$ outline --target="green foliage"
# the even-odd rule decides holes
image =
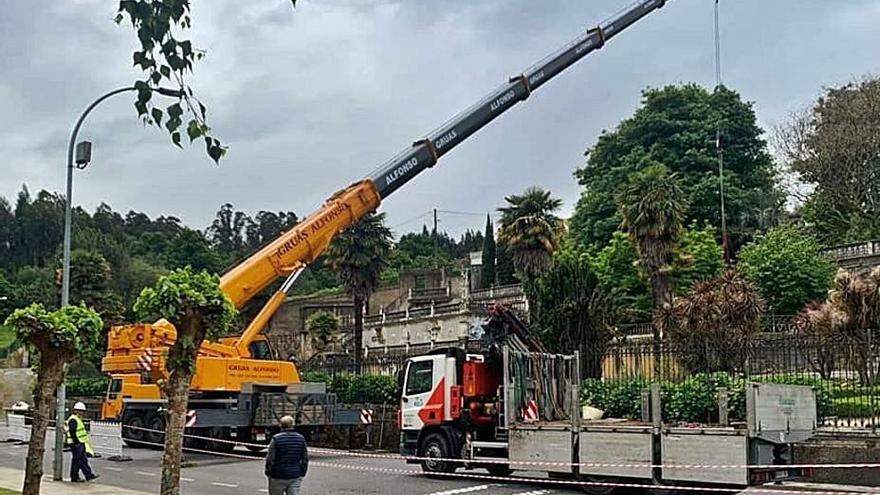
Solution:
[[[620,122],[615,130],[603,133],[587,153],[587,163],[575,173],[583,190],[570,223],[571,230],[580,242],[586,245],[603,245],[610,240],[622,220],[613,200],[626,186],[634,173],[645,168],[647,163],[662,163],[680,178],[685,201],[691,205],[684,220],[685,225],[694,222],[718,225],[719,218],[716,131],[720,123],[725,155],[725,193],[727,218],[733,245],[738,246],[749,240],[753,232],[774,225],[779,214],[782,196],[775,188],[772,159],[768,151],[751,104],[742,101],[737,93],[722,86],[712,92],[694,84],[645,89],[641,105],[632,116]]]
[[[195,97],[193,92],[186,82],[186,77],[193,72],[193,63],[204,57],[204,52],[193,47],[191,40],[182,39],[174,32],[191,28],[190,0],[120,0],[115,21],[119,24],[127,18],[136,32],[140,47],[133,54],[133,65],[144,71],[144,78],[133,83],[138,95],[135,104],[139,116],[147,123],[166,128],[174,144],[180,146],[184,113],[189,115],[186,131],[190,142],[203,137],[208,156],[217,163],[226,152],[226,148],[210,134],[211,130],[207,124],[205,105]],[[177,100],[162,109],[152,100],[155,94],[169,96]],[[160,88],[162,82],[171,84],[177,89],[170,93]]]
[[[65,380],[65,384],[67,388],[67,394],[71,396],[103,396],[107,391],[110,380],[109,377],[103,376],[101,377],[70,377]]]
[[[175,270],[160,278],[155,287],[143,289],[133,308],[138,317],[144,320],[155,320],[164,317],[177,328],[177,340],[168,357],[168,370],[183,370],[191,373],[195,365],[195,354],[204,339],[213,340],[227,333],[239,313],[227,295],[221,291],[219,276],[210,274],[206,271],[194,272],[188,267]]]
[[[621,320],[628,322],[643,322],[651,319],[651,306],[647,278],[640,265],[638,251],[634,243],[624,232],[616,231],[607,245],[591,256],[591,263],[603,288],[608,291],[614,291],[614,301],[621,314]],[[691,292],[696,282],[721,275],[724,266],[722,249],[716,242],[714,228],[707,226],[700,228],[694,227],[682,230],[678,242],[673,246],[670,272],[676,295],[686,295]]]
[[[71,252],[70,271],[70,300],[72,304],[82,303],[96,310],[106,324],[119,323],[122,319],[123,306],[120,298],[113,290],[113,277],[110,265],[102,255],[96,252],[78,249]],[[60,287],[61,283],[61,271],[59,267],[57,274],[56,284]]]
[[[561,235],[564,231],[564,224],[555,214],[563,204],[561,200],[552,196],[550,192],[534,186],[526,189],[523,194],[515,194],[505,197],[507,206],[497,209],[502,214],[499,223],[498,241],[504,244],[508,250],[518,277],[526,285],[527,292],[532,292],[531,287],[537,279],[546,273],[552,267],[552,253],[559,245]]]
[[[203,270],[196,273],[188,267],[175,270],[160,278],[154,288],[148,287],[143,290],[134,305],[134,310],[140,319],[147,320],[166,319],[180,329],[187,315],[197,313],[205,325],[206,339],[211,340],[225,333],[237,315],[237,311],[229,298],[220,288],[220,278]]]
[[[716,230],[710,225],[706,224],[702,229],[694,225],[689,229],[682,230],[679,240],[673,248],[673,263],[672,268],[676,295],[685,295],[691,292],[697,282],[713,278],[721,275],[725,268],[723,249],[716,241]]]
[[[339,319],[335,314],[329,311],[324,310],[313,313],[306,321],[306,328],[311,337],[313,345],[319,352],[325,350],[339,332],[341,327]]]
[[[599,281],[605,291],[614,291],[614,302],[620,312],[622,321],[633,322],[638,322],[650,320],[651,310],[650,298],[645,277],[639,266],[638,252],[632,240],[624,232],[616,231],[608,245],[603,248],[593,257],[592,263]]]
[[[743,248],[739,256],[740,269],[749,281],[754,284],[765,299],[773,313],[791,315],[798,313],[805,305],[824,299],[831,284],[835,268],[829,257],[822,253],[820,244],[811,236],[791,227],[771,230]]]
[[[15,310],[5,321],[5,325],[13,328],[19,340],[26,343],[41,353],[59,352],[65,355],[74,356],[87,352],[95,347],[103,324],[99,315],[84,305],[76,306],[70,305],[55,311],[49,311],[41,304],[35,303],[27,307]]]
[[[867,396],[836,399],[833,400],[833,411],[835,416],[849,418],[873,418],[880,415],[880,402],[875,397]]]
[[[786,124],[777,129],[777,141],[791,171],[795,172],[801,180],[815,186],[801,212],[807,226],[822,243],[829,245],[873,239],[880,235],[880,210],[880,145],[876,138],[877,128],[880,123],[876,106],[880,101],[880,77],[871,75],[838,87],[828,87],[809,110],[794,114]]]
[[[11,280],[14,287],[14,295],[13,299],[16,307],[23,307],[33,303],[39,303],[48,308],[52,308],[57,307],[59,298],[54,282],[53,271],[48,268],[29,266],[25,266],[17,269]]]
[[[395,377],[383,375],[361,375],[339,374],[332,376],[325,373],[311,372],[302,374],[302,382],[321,382],[327,384],[328,392],[336,394],[339,402],[350,404],[359,404],[364,403],[377,404],[394,402],[399,395]]]
[[[485,232],[483,239],[481,266],[481,282],[483,288],[488,288],[494,285],[496,281],[496,244],[494,234],[494,228],[490,217],[487,213]]]
[[[373,213],[362,218],[359,222],[335,237],[326,253],[327,264],[337,273],[348,294],[365,299],[378,289],[380,273],[388,266],[388,259],[391,248],[391,231],[384,225],[385,215]]]
[[[660,381],[663,421],[691,423],[710,423],[718,420],[718,395],[721,388],[728,391],[728,414],[731,421],[746,421],[745,397],[747,382],[756,382],[811,386],[817,390],[817,413],[821,418],[841,413],[835,409],[837,402],[831,399],[833,391],[839,384],[807,376],[793,375],[783,375],[764,377],[753,377],[749,380],[726,373],[699,373],[679,382]],[[604,411],[606,417],[639,420],[641,416],[641,391],[650,389],[652,380],[634,377],[610,380],[588,379],[581,384],[581,402]],[[853,403],[852,399],[840,399],[841,405],[847,400]]]
[[[616,321],[612,296],[603,290],[586,256],[569,245],[555,252],[553,267],[537,282],[533,303],[536,307],[537,325],[542,339],[551,351],[562,352],[579,349],[585,354],[584,364],[588,376],[601,376],[601,360],[593,358],[604,354],[604,350],[611,337],[611,329]]]

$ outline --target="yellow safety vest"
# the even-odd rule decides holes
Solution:
[[[84,444],[86,452],[89,454],[94,454],[90,443],[89,436],[83,421],[79,416],[74,414],[70,416],[65,424],[66,438],[67,445],[73,443],[69,429],[69,424],[70,420],[74,420],[76,423],[76,436],[80,443]]]

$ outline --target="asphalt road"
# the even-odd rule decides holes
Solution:
[[[575,487],[549,485],[538,480],[533,483],[507,482],[489,478],[485,471],[475,470],[465,472],[481,478],[459,477],[434,479],[423,476],[416,465],[408,465],[397,460],[361,458],[312,452],[309,472],[304,482],[303,491],[306,495],[341,494],[450,495],[468,494],[479,495],[539,495],[584,493]],[[182,492],[188,495],[260,494],[267,493],[262,459],[246,459],[197,454],[188,454],[187,459],[192,464],[182,470]],[[132,457],[133,461],[120,463],[99,459],[91,459],[92,468],[102,476],[97,483],[156,493],[161,472],[161,451],[142,449],[127,449],[125,453]],[[23,469],[26,445],[0,444],[0,466]],[[51,453],[47,453],[46,473],[51,473]],[[65,479],[69,468],[70,455],[65,453]],[[243,450],[235,453],[243,456],[252,455]]]

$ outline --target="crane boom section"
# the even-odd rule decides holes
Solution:
[[[360,181],[335,194],[327,200],[324,206],[293,228],[249,257],[221,277],[221,288],[230,298],[236,307],[240,307],[279,277],[288,275],[302,266],[310,263],[327,249],[331,240],[336,234],[355,223],[366,214],[375,210],[379,206],[380,198],[371,181]]]
[[[666,0],[642,0],[604,24],[589,30],[558,51],[518,76],[513,77],[504,85],[427,136],[386,163],[370,176],[379,194],[383,199],[427,168],[432,167],[442,156],[520,101],[527,99],[532,92],[588,54],[602,47],[608,40],[645,16],[664,5]]]

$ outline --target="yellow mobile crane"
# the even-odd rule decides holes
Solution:
[[[586,55],[602,47],[608,40],[649,13],[663,6],[666,0],[641,0],[610,22],[589,30],[530,69],[509,79],[507,83],[376,169],[370,176],[336,193],[316,212],[222,276],[220,287],[239,308],[278,278],[288,277],[239,337],[204,343],[200,349],[190,396],[192,426],[200,436],[253,442],[262,438],[280,414],[296,413],[305,427],[357,423],[357,413],[335,407],[335,398],[317,387],[299,383],[299,375],[293,363],[269,360],[266,339],[259,334],[283,302],[287,293],[303,269],[326,250],[334,236],[379,207],[381,201],[426,169],[434,166],[446,153]],[[101,368],[113,376],[103,408],[103,418],[123,421],[126,440],[158,442],[165,427],[163,403],[156,381],[165,376],[164,358],[176,339],[176,331],[168,321],[115,327],[109,333],[108,350]],[[233,445],[221,443],[216,447]]]

